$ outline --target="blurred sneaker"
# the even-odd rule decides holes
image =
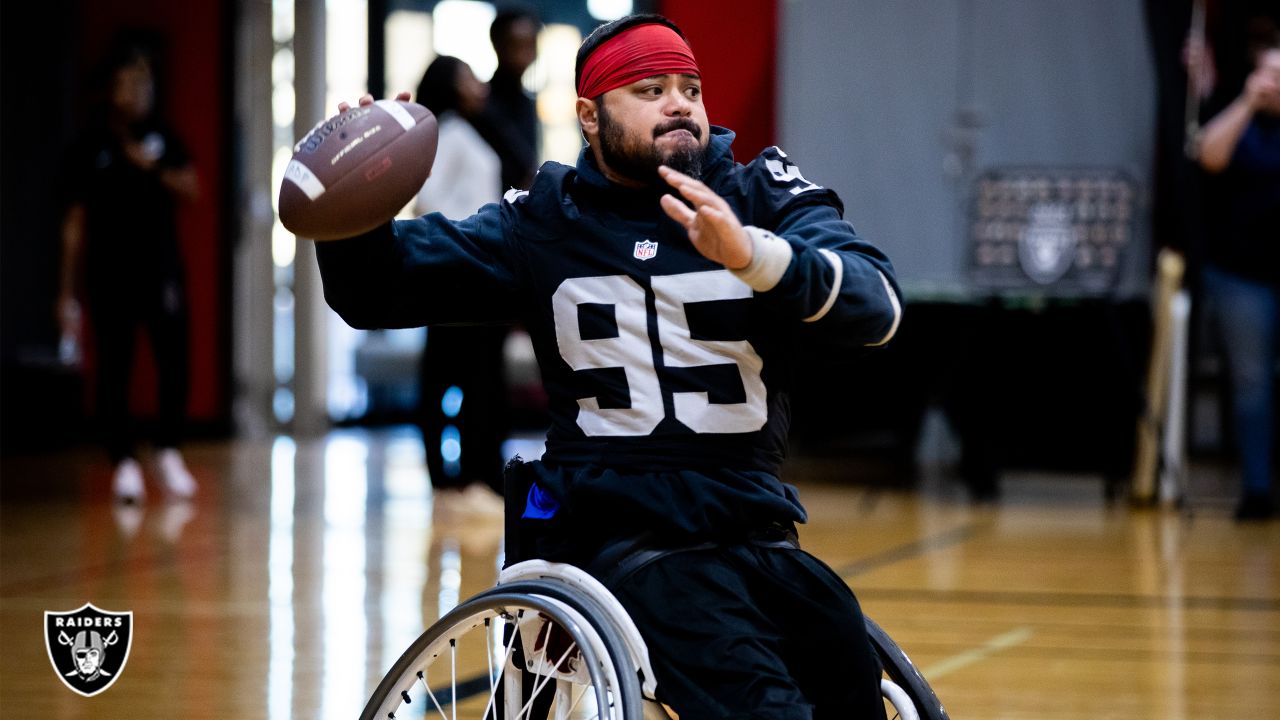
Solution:
[[[127,458],[118,463],[114,471],[112,483],[112,492],[116,499],[125,503],[141,503],[145,498],[146,491],[141,467],[135,458]]]
[[[156,463],[161,480],[165,488],[170,494],[179,498],[190,498],[195,494],[198,486],[194,478],[187,468],[179,451],[174,448],[164,448],[157,452]]]

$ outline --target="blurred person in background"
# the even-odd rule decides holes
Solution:
[[[420,368],[420,394],[419,419],[435,507],[440,514],[473,514],[500,517],[503,509],[501,494],[503,471],[502,444],[509,430],[503,355],[507,326],[436,326],[429,329]],[[414,203],[418,215],[437,212],[454,221],[469,217],[479,207],[502,199],[501,163],[495,150],[482,138],[473,124],[484,109],[490,90],[476,78],[469,65],[454,56],[439,56],[429,65],[417,89],[417,101],[435,114],[439,125],[438,151],[430,174]]]
[[[1274,18],[1259,16],[1249,22],[1249,52],[1254,64],[1241,92],[1205,125],[1198,139],[1198,161],[1212,175],[1209,229],[1202,278],[1208,313],[1218,334],[1225,359],[1236,447],[1242,464],[1243,489],[1235,515],[1238,520],[1266,520],[1276,514],[1271,481],[1275,468],[1275,371],[1280,330],[1280,35]],[[1213,77],[1213,70],[1202,66],[1212,58],[1207,52],[1190,53],[1190,70],[1202,77]]]
[[[500,200],[503,192],[511,188],[526,189],[531,185],[538,163],[538,122],[534,98],[524,89],[523,76],[536,59],[540,18],[532,5],[514,2],[501,4],[488,32],[499,64],[487,86],[478,81],[467,64],[453,58],[437,58],[432,67],[444,59],[444,66],[428,69],[418,90],[418,99],[441,120],[438,156],[416,205],[420,215],[436,210],[455,220],[470,216],[479,206]],[[511,412],[504,354],[510,326],[445,326],[429,328],[420,374],[420,427],[423,433],[428,467],[440,510],[486,515],[501,515],[502,463],[502,445],[511,427]]]
[[[524,4],[509,4],[501,6],[490,26],[490,39],[498,60],[497,67],[489,83],[489,96],[479,126],[486,139],[498,154],[502,163],[502,189],[529,189],[538,165],[538,138],[539,128],[535,100],[524,88],[523,76],[537,58],[537,36],[542,24],[534,8]]]
[[[139,503],[147,494],[136,446],[144,434],[129,405],[129,387],[138,327],[147,330],[157,369],[159,414],[149,438],[155,450],[155,466],[165,490],[175,497],[190,497],[198,489],[178,448],[182,438],[189,388],[187,303],[176,219],[179,203],[198,199],[199,181],[182,142],[164,122],[157,102],[159,38],[147,32],[132,30],[121,32],[109,49],[94,79],[96,93],[86,125],[69,152],[64,213],[61,232],[62,252],[57,313],[65,345],[80,338],[81,307],[78,298],[83,287],[96,351],[96,404],[113,470],[112,489],[117,500]]]
[[[498,153],[502,164],[502,187],[504,192],[514,189],[525,190],[531,187],[541,158],[540,147],[541,128],[535,98],[525,88],[523,78],[538,56],[538,37],[543,25],[537,9],[529,3],[509,0],[498,4],[498,9],[489,29],[490,40],[497,59],[497,67],[489,82],[489,98],[479,123],[481,132]],[[548,422],[545,391],[536,377],[536,369],[521,361],[521,357],[532,360],[533,352],[526,328],[517,323],[511,327],[506,341],[509,378],[511,382],[510,406],[513,420],[522,426],[544,428]]]
[[[484,109],[490,93],[488,87],[477,79],[469,65],[456,57],[444,55],[438,57],[428,66],[417,89],[417,101],[429,109],[436,117],[439,129],[438,148],[430,175],[417,196],[415,206],[419,214],[440,212],[450,219],[460,219],[470,216],[479,205],[500,200],[502,192],[501,164],[496,152],[476,129],[474,123]]]

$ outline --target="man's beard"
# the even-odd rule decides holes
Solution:
[[[675,118],[655,128],[653,132],[654,139],[667,132],[679,129],[687,130],[697,142],[692,146],[682,143],[664,157],[654,143],[642,143],[629,140],[622,125],[613,121],[602,102],[598,102],[598,113],[600,149],[604,161],[610,169],[625,177],[649,184],[659,184],[661,179],[657,172],[660,165],[664,165],[697,179],[701,178],[705,149],[701,144],[702,130],[692,119],[681,117]]]

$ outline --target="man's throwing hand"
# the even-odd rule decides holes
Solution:
[[[728,203],[702,182],[665,166],[661,166],[658,171],[661,177],[694,206],[691,209],[670,193],[661,197],[661,205],[668,216],[685,227],[694,246],[702,255],[732,270],[744,269],[751,263],[753,254],[752,241]]]
[[[359,99],[358,104],[361,107],[371,105],[375,102],[375,98],[370,94],[365,94]],[[401,91],[394,98],[399,101],[409,102],[411,96],[409,92],[405,91]],[[349,103],[345,101],[341,101],[338,105],[338,113],[341,114],[346,112],[351,107]]]

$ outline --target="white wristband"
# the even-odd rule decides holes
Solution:
[[[790,264],[793,256],[792,248],[785,240],[764,229],[749,225],[743,227],[752,240],[753,254],[751,263],[744,268],[731,271],[741,280],[758,292],[763,292],[773,289],[778,283]]]

